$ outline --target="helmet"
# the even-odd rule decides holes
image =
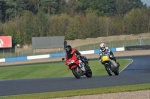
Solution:
[[[105,43],[101,43],[100,45],[100,49],[101,51],[105,51],[106,49],[106,44]]]
[[[72,49],[71,45],[66,45],[65,48],[66,52],[71,52],[72,50]]]

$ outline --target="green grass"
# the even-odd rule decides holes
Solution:
[[[0,80],[4,80],[21,79],[38,78],[45,78],[62,77],[73,77],[73,75],[70,69],[69,71],[67,66],[66,66],[64,62],[60,62],[62,63],[57,63],[41,64],[35,64],[29,65],[17,66],[1,67],[0,68]],[[89,64],[92,70],[93,74],[93,76],[103,75],[107,75],[107,73],[104,67],[99,61],[100,60],[92,60],[88,62],[90,63]],[[118,58],[118,62],[121,64],[120,69],[121,71],[130,61],[131,63],[131,60],[119,59]]]

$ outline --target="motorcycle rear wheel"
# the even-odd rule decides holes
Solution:
[[[116,69],[118,70],[114,71],[115,76],[116,75],[119,75],[119,68]]]
[[[85,75],[87,78],[91,78],[92,76],[92,71],[88,65],[85,65],[86,72]]]

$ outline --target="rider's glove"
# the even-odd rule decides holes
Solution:
[[[80,61],[81,58],[80,55],[77,55],[77,57]]]
[[[113,58],[113,56],[111,55],[108,57]]]
[[[79,60],[79,64],[80,63],[83,61]]]

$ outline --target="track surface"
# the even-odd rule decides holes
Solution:
[[[113,86],[120,86],[125,85],[138,84],[149,83],[150,81],[150,68],[149,63],[150,55],[147,56],[135,56],[125,57],[123,58],[129,59],[133,59],[133,63],[130,64],[125,70],[121,72],[119,76],[95,76],[91,78],[82,77],[81,79],[77,79],[73,77],[58,78],[54,78],[36,79],[16,80],[10,80],[0,81],[0,96],[16,95],[23,94],[39,93],[44,92],[52,92],[68,90],[80,89],[93,88]]]

